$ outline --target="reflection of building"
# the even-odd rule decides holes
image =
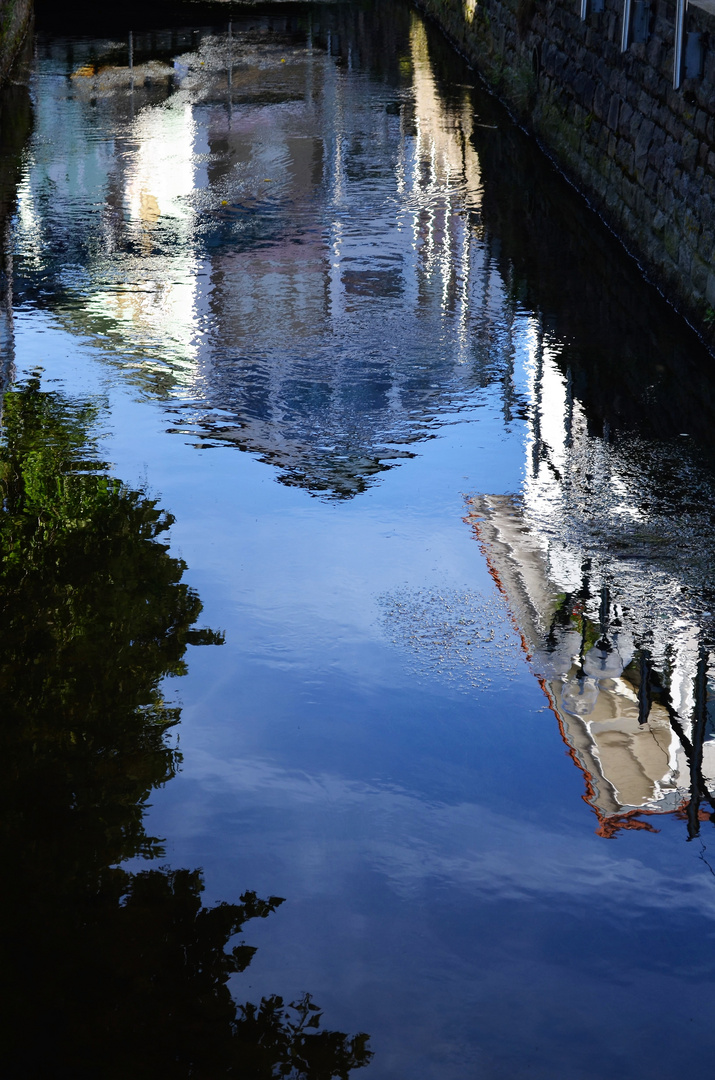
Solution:
[[[359,15],[337,7],[321,9],[319,26],[290,15],[250,16],[227,27],[225,33],[186,33],[174,50],[162,39],[156,47],[136,33],[129,44],[103,43],[66,55],[55,45],[40,50],[40,67],[73,75],[69,81],[39,79],[37,127],[22,185],[16,232],[18,293],[52,307],[67,327],[91,340],[146,385],[197,400],[197,417],[182,416],[182,431],[239,445],[277,464],[286,480],[330,493],[352,494],[429,432],[437,414],[460,408],[475,389],[491,384],[501,388],[507,416],[515,396],[511,369],[521,323],[475,219],[481,196],[480,163],[472,144],[473,110],[467,90],[449,109],[439,94],[430,64],[424,27],[415,15],[383,13],[394,68],[387,79],[372,79],[352,61],[364,43]]]
[[[13,82],[0,87],[0,392],[4,389],[12,375],[14,360],[13,333],[13,264],[9,222],[15,206],[17,187],[22,165],[22,152],[32,126],[31,98],[24,77],[26,73],[26,55],[16,62]]]
[[[526,367],[531,399],[530,426],[523,491],[519,497],[491,496],[471,499],[470,516],[495,578],[508,599],[515,620],[572,754],[587,778],[587,799],[599,817],[601,834],[612,835],[617,828],[648,827],[638,816],[679,810],[691,814],[690,831],[695,835],[701,804],[715,810],[715,743],[708,688],[710,613],[704,609],[715,555],[705,489],[699,515],[684,505],[684,494],[707,481],[684,448],[615,440],[589,433],[586,417],[543,334],[535,327]]]

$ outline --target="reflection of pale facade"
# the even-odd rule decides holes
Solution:
[[[288,47],[270,36],[243,38],[235,25],[223,35],[204,36],[170,63],[147,60],[131,68],[94,66],[75,57],[70,96],[61,82],[43,84],[31,167],[21,188],[15,240],[27,273],[53,273],[47,251],[71,248],[74,253],[59,270],[53,307],[67,327],[101,345],[108,359],[134,371],[147,388],[192,395],[197,401],[196,435],[236,443],[278,464],[286,478],[311,488],[351,494],[423,435],[430,418],[496,377],[509,387],[516,341],[522,329],[482,234],[468,215],[479,213],[481,172],[471,139],[474,120],[469,97],[447,110],[431,70],[424,27],[415,16],[407,42],[412,82],[397,103],[385,101],[385,86],[334,62],[328,33]],[[63,203],[59,221],[76,220],[76,235],[58,237],[52,207]],[[425,334],[399,348],[401,324],[414,326],[416,317]],[[207,414],[219,417],[208,431],[200,428]]]
[[[66,325],[81,334],[93,332],[109,351],[124,353],[125,366],[163,370],[168,352],[177,378],[190,381],[197,352],[196,327],[199,286],[196,257],[191,244],[195,215],[190,201],[196,182],[196,132],[190,107],[177,98],[166,104],[173,85],[173,69],[165,64],[151,63],[135,68],[99,68],[80,63],[72,73],[70,96],[60,82],[55,97],[45,93],[37,117],[38,132],[32,161],[19,191],[17,243],[24,261],[37,271],[43,271],[55,221],[68,220],[76,224],[77,233],[66,238],[67,245],[81,248],[82,263],[65,272],[61,287],[68,299],[61,314]],[[120,139],[82,137],[81,116],[90,108],[101,107],[115,128],[120,115]]]
[[[629,445],[622,447],[588,431],[587,419],[547,342],[536,326],[526,364],[532,406],[524,483],[520,497],[489,496],[472,499],[469,514],[498,584],[508,599],[517,626],[573,756],[587,779],[587,800],[598,814],[604,836],[619,828],[645,827],[636,814],[657,814],[710,804],[715,793],[715,740],[709,737],[707,670],[710,658],[703,644],[704,619],[695,591],[709,580],[696,578],[710,564],[712,543],[704,518],[687,536],[678,514],[673,521],[658,500],[656,477],[664,462],[652,459],[652,448]],[[701,558],[680,559],[686,539]]]

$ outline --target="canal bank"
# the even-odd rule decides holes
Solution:
[[[687,7],[664,0],[549,0],[419,0],[419,4],[440,26],[522,124],[526,126],[642,266],[646,274],[713,347],[715,340],[715,269],[712,262],[715,231],[715,50],[715,10],[708,0]]]

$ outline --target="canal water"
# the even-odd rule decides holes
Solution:
[[[708,1002],[715,973],[715,539],[715,382],[711,360],[602,226],[436,32],[406,3],[251,4],[155,3],[70,15],[40,3],[31,47],[1,106],[3,246],[0,632],[3,1041],[7,1077],[274,1077],[469,1080],[646,1080],[712,1068],[715,1038]]]

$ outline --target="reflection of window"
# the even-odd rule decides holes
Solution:
[[[651,12],[651,0],[624,0],[621,43],[621,51],[626,51],[631,43],[646,43],[650,36]]]
[[[701,33],[690,31],[685,36],[685,56],[684,65],[685,69],[684,73],[686,78],[698,78],[702,77],[704,64],[704,46]]]
[[[646,43],[650,36],[651,10],[651,5],[650,0],[634,0],[633,8],[632,41],[638,43]]]
[[[697,31],[686,31],[686,10],[692,0],[677,0],[676,9],[675,36],[675,51],[673,84],[675,89],[679,88],[682,78],[697,79],[702,77],[704,65],[705,41],[706,36]],[[694,0],[694,5],[715,14],[715,0]]]
[[[673,82],[674,89],[679,89],[682,77],[683,59],[683,38],[687,0],[676,0],[674,65]]]
[[[604,0],[581,0],[581,19],[585,20],[589,14],[599,14],[603,12],[604,8]]]

